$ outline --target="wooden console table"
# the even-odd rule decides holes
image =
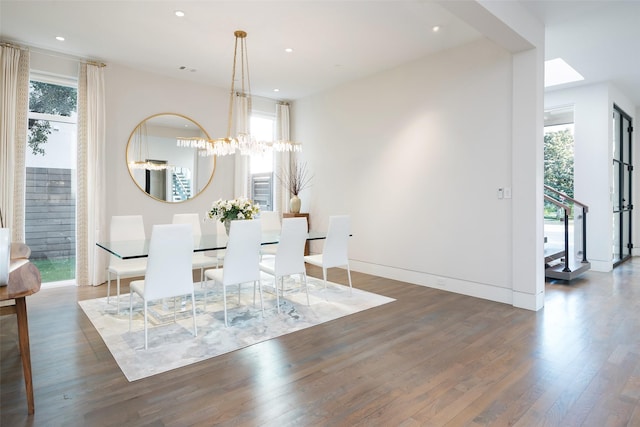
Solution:
[[[307,219],[307,224],[308,226],[307,231],[309,231],[310,227],[309,217],[309,213],[283,213],[283,218],[287,218],[304,217]],[[309,249],[309,239],[305,244],[305,248],[304,255],[306,256],[310,254]]]
[[[8,301],[10,305],[4,305],[0,306],[0,315],[11,314],[15,313],[17,318],[19,344],[19,348],[21,355],[27,397],[28,413],[32,415],[35,411],[33,391],[29,338],[26,301],[27,296],[34,294],[40,290],[41,282],[41,278],[40,273],[36,266],[24,258],[11,259],[9,279],[7,286],[0,286],[0,302]],[[14,244],[12,247],[12,255],[16,252]],[[21,247],[18,251],[22,251]]]

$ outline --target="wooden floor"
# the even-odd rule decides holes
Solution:
[[[28,418],[13,315],[0,319],[1,370],[0,425],[5,426],[232,426],[640,426],[640,260],[631,260],[610,273],[589,272],[570,285],[547,283],[545,308],[537,313],[493,302],[361,274],[353,274],[354,286],[395,298],[395,302],[160,375],[129,383],[99,336],[76,301],[106,295],[105,287],[70,287],[47,289],[28,299],[36,414]],[[345,284],[344,272],[335,270],[329,279]]]

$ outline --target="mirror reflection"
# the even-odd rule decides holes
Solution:
[[[187,147],[178,147],[176,137],[191,137],[210,138],[204,130],[198,123],[183,115],[172,113],[164,113],[151,116],[139,123],[130,135],[127,147],[126,159],[131,177],[140,189],[150,196],[158,200],[169,202],[181,202],[196,196],[206,188],[212,179],[215,169],[215,156],[198,156],[198,149]]]

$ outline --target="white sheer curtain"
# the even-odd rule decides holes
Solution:
[[[290,141],[290,135],[289,104],[280,102],[276,104],[276,141]],[[287,190],[282,184],[279,179],[276,179],[275,186],[275,197],[274,206],[275,210],[281,213],[289,211],[289,205],[290,195]],[[276,176],[287,176],[289,172],[291,160],[291,154],[288,152],[276,152],[274,155],[274,165]]]
[[[25,172],[25,156],[27,133],[30,52],[19,47],[0,44],[0,208],[3,217],[4,225],[12,230],[12,242],[24,242],[24,224]]]
[[[106,182],[105,159],[105,98],[104,65],[81,63],[78,84],[78,123],[77,210],[76,279],[78,285],[98,285],[105,281],[107,258],[103,252],[96,247],[96,242],[108,238],[104,204],[106,196],[105,186]]]

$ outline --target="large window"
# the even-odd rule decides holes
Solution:
[[[29,99],[29,127],[26,158],[25,215],[25,239],[31,250],[31,259],[40,270],[43,282],[55,282],[75,279],[76,203],[77,86],[74,82],[48,77],[31,77]]]
[[[251,156],[250,167],[250,183],[251,199],[260,205],[261,210],[271,211],[275,210],[274,205],[274,158],[272,152],[270,151],[262,155],[257,155]],[[254,114],[251,116],[250,129],[251,133],[257,140],[271,142],[274,140],[275,125],[275,117],[267,115],[258,115]]]

